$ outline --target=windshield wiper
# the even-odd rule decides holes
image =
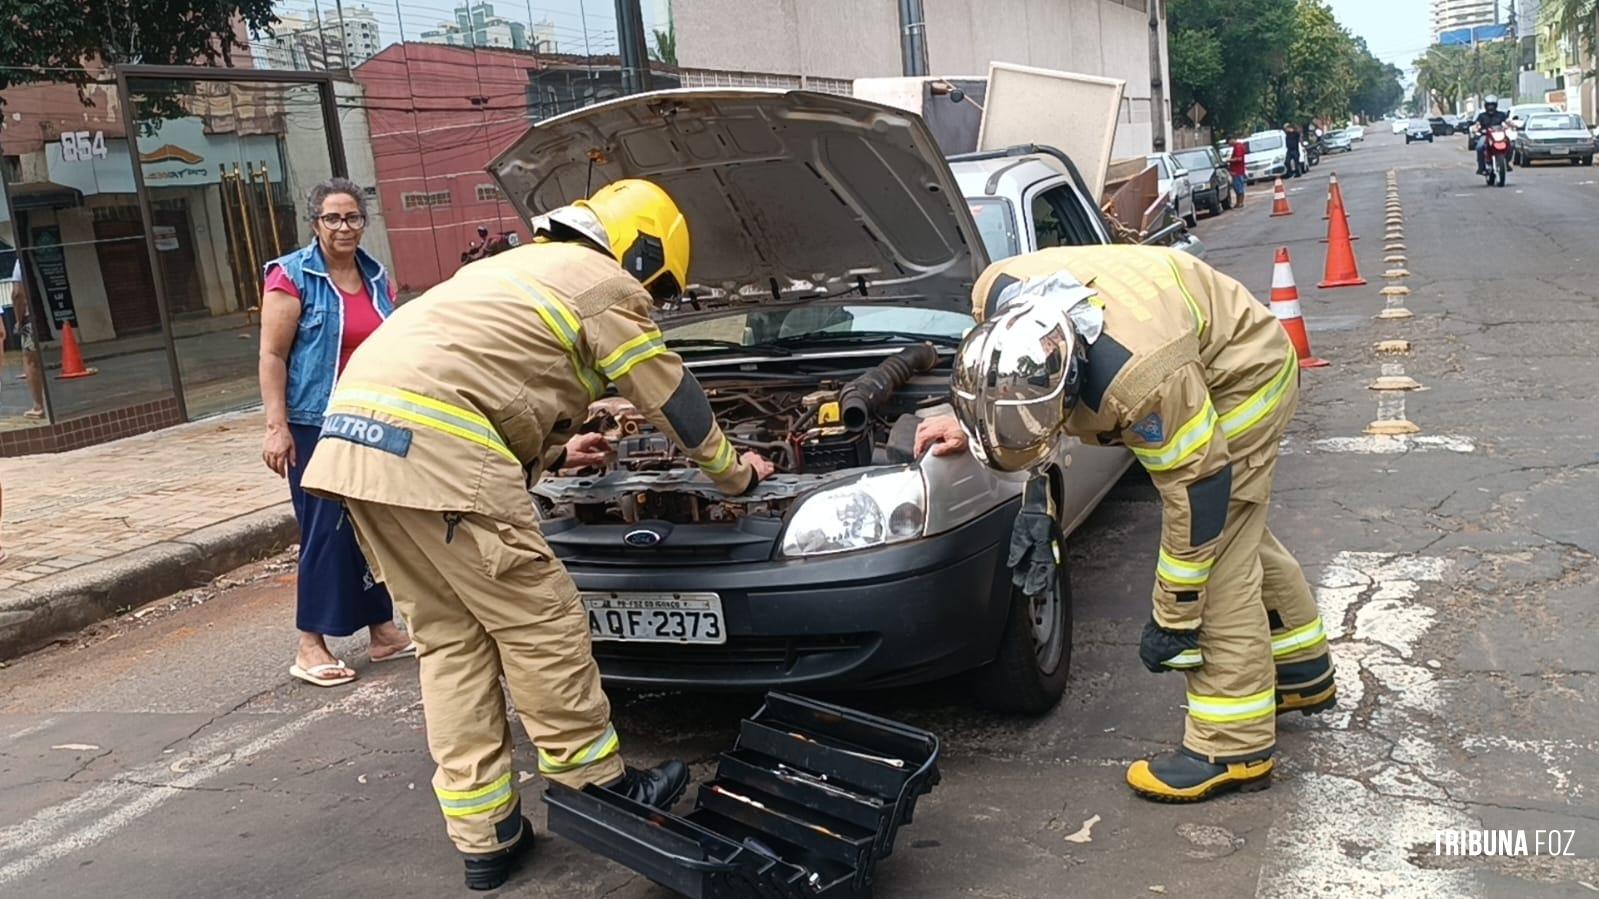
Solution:
[[[702,350],[736,352],[741,352],[773,356],[788,356],[793,354],[790,349],[776,344],[766,343],[747,344],[735,341],[707,338],[674,338],[665,340],[665,346],[675,351],[682,350]]]
[[[938,346],[949,347],[958,347],[962,341],[960,337],[948,335],[914,334],[885,331],[850,331],[846,332],[822,330],[784,336],[777,339],[777,343],[788,345],[803,343],[860,342],[884,342],[931,343]]]

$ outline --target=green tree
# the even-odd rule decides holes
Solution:
[[[669,21],[666,30],[655,29],[653,33],[654,46],[649,53],[654,60],[670,66],[677,66],[675,23]]]
[[[1435,45],[1415,61],[1418,87],[1427,103],[1423,104],[1452,114],[1468,99],[1493,94],[1514,98],[1519,58],[1519,46],[1513,39],[1472,45]]]
[[[1353,39],[1353,46],[1356,56],[1354,67],[1357,83],[1356,89],[1350,100],[1352,111],[1369,118],[1385,115],[1396,110],[1405,98],[1404,90],[1401,83],[1402,70],[1373,56],[1369,51],[1362,37]]]
[[[265,30],[278,20],[272,11],[273,0],[23,0],[0,0],[0,93],[12,85],[48,81],[66,81],[82,89],[99,76],[87,66],[99,64],[231,64],[233,51],[247,48],[235,29],[240,24],[251,30]]]
[[[1273,82],[1269,108],[1273,123],[1302,122],[1313,119],[1333,119],[1346,117],[1350,110],[1350,99],[1357,85],[1352,63],[1352,39],[1321,0],[1300,0],[1294,11],[1288,60]]]
[[[1240,133],[1259,123],[1263,115],[1262,102],[1268,82],[1284,64],[1295,0],[1170,0],[1168,11],[1169,53],[1175,100],[1179,109],[1187,110],[1196,100],[1210,112],[1205,120],[1220,135]]]
[[[1551,5],[1547,13],[1557,25],[1561,34],[1576,36],[1579,48],[1589,54],[1594,54],[1599,41],[1599,0],[1542,0]],[[1595,73],[1590,71],[1583,74],[1590,76]],[[1540,11],[1540,19],[1546,14]]]

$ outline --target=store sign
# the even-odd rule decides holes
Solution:
[[[216,186],[223,164],[231,171],[236,164],[243,173],[247,164],[258,170],[264,163],[272,181],[282,182],[278,135],[207,134],[199,117],[164,121],[154,135],[138,138],[138,156],[147,188]],[[65,132],[59,141],[46,144],[46,158],[49,181],[80,190],[85,196],[112,193],[132,194],[135,189],[127,139],[107,139],[95,132]]]
[[[64,162],[88,162],[94,159],[103,159],[107,157],[107,148],[103,132],[99,130],[93,132],[79,131],[61,134],[58,150]]]
[[[31,259],[43,285],[46,304],[52,320],[57,327],[67,323],[76,324],[64,250],[61,246],[61,237],[59,227],[51,226],[32,228]]]
[[[159,251],[168,252],[178,250],[180,245],[177,235],[177,230],[175,226],[156,225],[152,228],[155,248]]]

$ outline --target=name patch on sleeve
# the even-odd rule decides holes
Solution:
[[[342,439],[403,457],[407,455],[413,436],[411,430],[386,422],[381,422],[367,417],[340,413],[325,416],[321,436]]]

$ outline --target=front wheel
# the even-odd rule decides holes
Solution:
[[[1221,190],[1221,199],[1220,203],[1223,210],[1230,210],[1234,207],[1233,192],[1230,184]]]
[[[1182,219],[1189,228],[1196,228],[1198,223],[1197,214],[1197,210],[1191,207],[1189,212]]]
[[[1581,159],[1574,157],[1570,159],[1570,164],[1575,166],[1581,164]]]
[[[978,672],[975,699],[982,707],[1001,712],[1040,715],[1053,708],[1064,693],[1071,660],[1073,619],[1069,571],[1064,559],[1057,571],[1057,591],[1053,600],[1035,600],[1010,585],[1010,612],[995,660]],[[1008,586],[1008,570],[1004,575]]]

